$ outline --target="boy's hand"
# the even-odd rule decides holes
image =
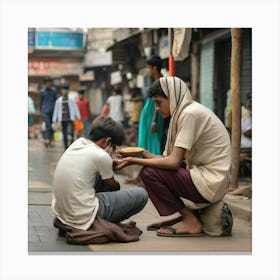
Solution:
[[[120,190],[120,186],[119,182],[115,181],[115,186],[110,188],[111,191],[116,191]]]
[[[115,145],[108,145],[105,149],[106,152],[112,157],[115,151],[116,147]]]

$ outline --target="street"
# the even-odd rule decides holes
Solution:
[[[234,222],[232,236],[228,237],[211,237],[207,236],[197,237],[158,237],[155,232],[146,230],[146,226],[151,223],[160,220],[167,219],[159,216],[150,200],[142,211],[131,218],[143,232],[138,242],[126,243],[113,243],[85,246],[70,245],[66,243],[64,238],[58,236],[57,231],[52,224],[53,218],[53,214],[50,207],[51,200],[52,180],[53,173],[57,162],[64,150],[62,143],[58,140],[54,146],[47,149],[39,139],[29,139],[28,144],[28,211],[29,215],[28,222],[28,245],[30,254],[42,253],[46,252],[51,253],[92,252],[129,253],[172,253],[177,254],[204,253],[211,254],[224,253],[231,254],[229,253],[251,254],[252,248],[251,200],[243,197],[238,197],[228,196],[226,200],[230,206],[234,217]],[[129,186],[123,184],[125,179],[134,177],[137,172],[137,167],[129,167],[116,174],[116,178],[124,189]]]

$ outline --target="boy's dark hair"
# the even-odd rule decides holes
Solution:
[[[167,97],[162,89],[160,82],[160,80],[156,80],[156,82],[155,80],[151,86],[150,85],[149,91],[149,95],[150,97],[161,96],[167,99],[169,98]]]
[[[159,73],[161,72],[162,64],[162,60],[158,55],[154,55],[152,56],[148,59],[147,59],[146,63],[151,66],[156,66],[157,69]]]
[[[115,121],[110,117],[105,116],[101,116],[97,118],[96,118],[93,123],[91,127],[90,134],[89,132],[88,138],[93,141],[96,141],[102,138],[112,137],[111,143],[119,146],[122,145],[124,136],[124,132],[122,124],[119,122]]]

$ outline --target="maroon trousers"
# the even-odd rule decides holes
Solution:
[[[195,203],[206,203],[210,202],[203,198],[196,188],[191,178],[189,170],[188,170],[181,166],[178,170],[168,170],[148,167],[144,167],[142,170],[140,175],[143,182],[151,200],[156,208],[158,212],[161,216],[166,216],[171,215],[184,208],[185,206],[183,202],[180,197],[185,198]]]

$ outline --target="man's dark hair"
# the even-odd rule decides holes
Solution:
[[[146,63],[151,66],[156,66],[157,69],[159,73],[161,72],[162,64],[162,60],[158,55],[154,55],[152,56],[148,59],[147,59]]]
[[[78,93],[81,94],[85,94],[86,90],[86,87],[84,86],[80,86],[78,90]]]
[[[151,86],[150,85],[149,91],[149,95],[150,97],[161,96],[167,99],[169,98],[167,97],[162,89],[160,82],[160,80],[156,80],[156,82],[155,80]]]
[[[122,91],[120,87],[118,86],[117,86],[113,88],[113,92],[114,92],[118,95],[122,94]]]
[[[65,84],[66,85],[61,85],[61,87],[60,87],[62,90],[69,91],[69,85]]]
[[[110,117],[105,116],[101,116],[97,118],[96,118],[93,123],[91,127],[90,134],[89,132],[88,138],[93,141],[96,141],[102,138],[112,137],[111,143],[119,146],[122,145],[124,136],[124,132],[122,124],[119,122],[115,121]]]

